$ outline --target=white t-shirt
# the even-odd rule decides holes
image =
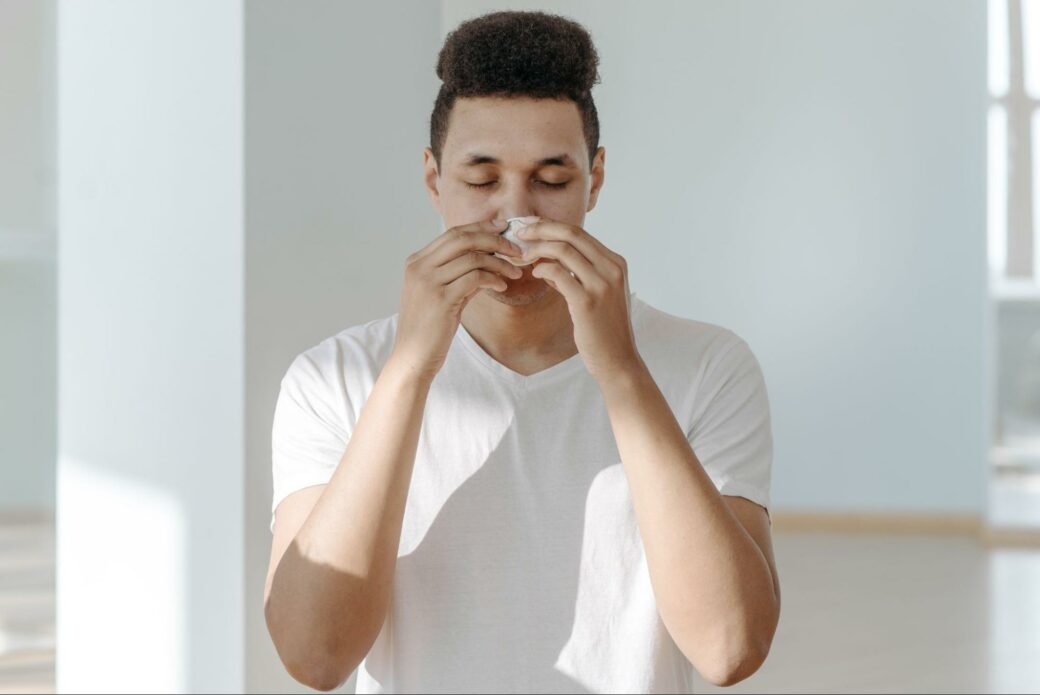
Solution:
[[[390,608],[380,634],[357,672],[357,692],[691,692],[692,665],[674,644],[658,614],[627,481],[599,386],[586,370],[580,354],[526,377],[493,360],[460,324],[445,362],[428,393],[404,519]],[[747,343],[728,328],[666,314],[631,293],[631,313],[638,349],[702,464],[721,494],[745,497],[768,509],[773,448],[766,385],[758,363]],[[304,487],[328,482],[341,458],[362,407],[392,349],[398,314],[348,328],[298,355],[283,378],[273,424],[273,510],[285,496]]]

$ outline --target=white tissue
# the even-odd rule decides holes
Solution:
[[[525,251],[526,251],[529,245],[515,235],[517,232],[537,220],[537,217],[514,217],[506,220],[508,227],[499,234]],[[537,259],[524,260],[516,257],[495,253],[495,255],[507,261],[516,266],[522,266],[534,263]]]

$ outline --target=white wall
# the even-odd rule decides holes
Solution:
[[[262,589],[270,552],[271,459],[270,440],[272,414],[280,380],[296,354],[346,327],[397,312],[405,258],[440,233],[440,222],[422,188],[422,150],[428,141],[428,118],[439,83],[434,72],[439,5],[423,1],[383,3],[309,2],[304,13],[297,2],[281,1],[246,5],[246,125],[247,451],[247,586],[245,591],[248,659],[247,688],[257,692],[310,692],[288,677],[272,646],[262,614]],[[341,689],[353,693],[353,677]]]
[[[606,156],[606,182],[597,207],[587,218],[587,228],[629,259],[632,289],[667,312],[726,325],[746,338],[762,364],[772,404],[775,447],[773,498],[777,510],[981,514],[986,489],[983,354],[985,299],[985,4],[980,0],[790,0],[774,3],[729,0],[627,3],[569,2],[511,3],[444,0],[441,34],[464,19],[494,9],[544,9],[570,16],[589,28],[601,56],[602,83],[594,87]]]
[[[54,4],[52,0],[3,0],[0,4],[0,512],[54,511],[56,432],[56,288],[54,224],[54,191],[55,183],[54,136],[55,87],[54,72]]]
[[[397,311],[404,258],[440,231],[421,184],[421,158],[437,83],[433,68],[442,37],[460,21],[500,5],[483,2],[337,3],[202,3],[186,3],[60,3],[60,375],[58,645],[61,690],[122,689],[305,691],[286,675],[267,637],[260,604],[269,548],[270,422],[279,380],[294,355],[338,330]],[[607,183],[587,228],[630,260],[633,289],[666,311],[727,325],[748,339],[763,365],[773,406],[776,449],[774,496],[776,509],[980,512],[985,482],[982,365],[984,294],[984,6],[982,2],[894,1],[541,3],[589,26],[602,56],[603,83],[595,89],[607,155]],[[125,671],[96,671],[118,653]],[[107,625],[103,641],[89,627]]]
[[[244,564],[244,310],[242,3],[195,0],[138,3],[62,1],[58,6],[59,182],[59,437],[57,533],[57,687],[59,692],[241,692],[244,686],[243,568]]]

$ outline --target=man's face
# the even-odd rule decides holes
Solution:
[[[457,99],[453,107],[439,170],[429,147],[425,151],[425,181],[434,206],[442,217],[444,229],[483,220],[496,220],[504,225],[506,218],[534,215],[579,226],[583,225],[585,214],[594,207],[603,179],[604,148],[600,147],[590,168],[580,113],[575,103],[569,100],[475,97]],[[520,267],[525,274],[517,280],[502,276],[508,286],[504,292],[486,289],[485,293],[505,304],[529,304],[543,299],[551,289],[544,281],[531,276],[531,271],[538,263]]]

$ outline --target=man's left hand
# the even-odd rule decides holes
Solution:
[[[580,227],[544,218],[519,231],[518,236],[530,247],[525,258],[539,258],[532,271],[532,276],[544,279],[551,287],[562,294],[567,302],[574,327],[574,340],[590,374],[597,380],[643,366],[635,342],[631,321],[626,260]]]

